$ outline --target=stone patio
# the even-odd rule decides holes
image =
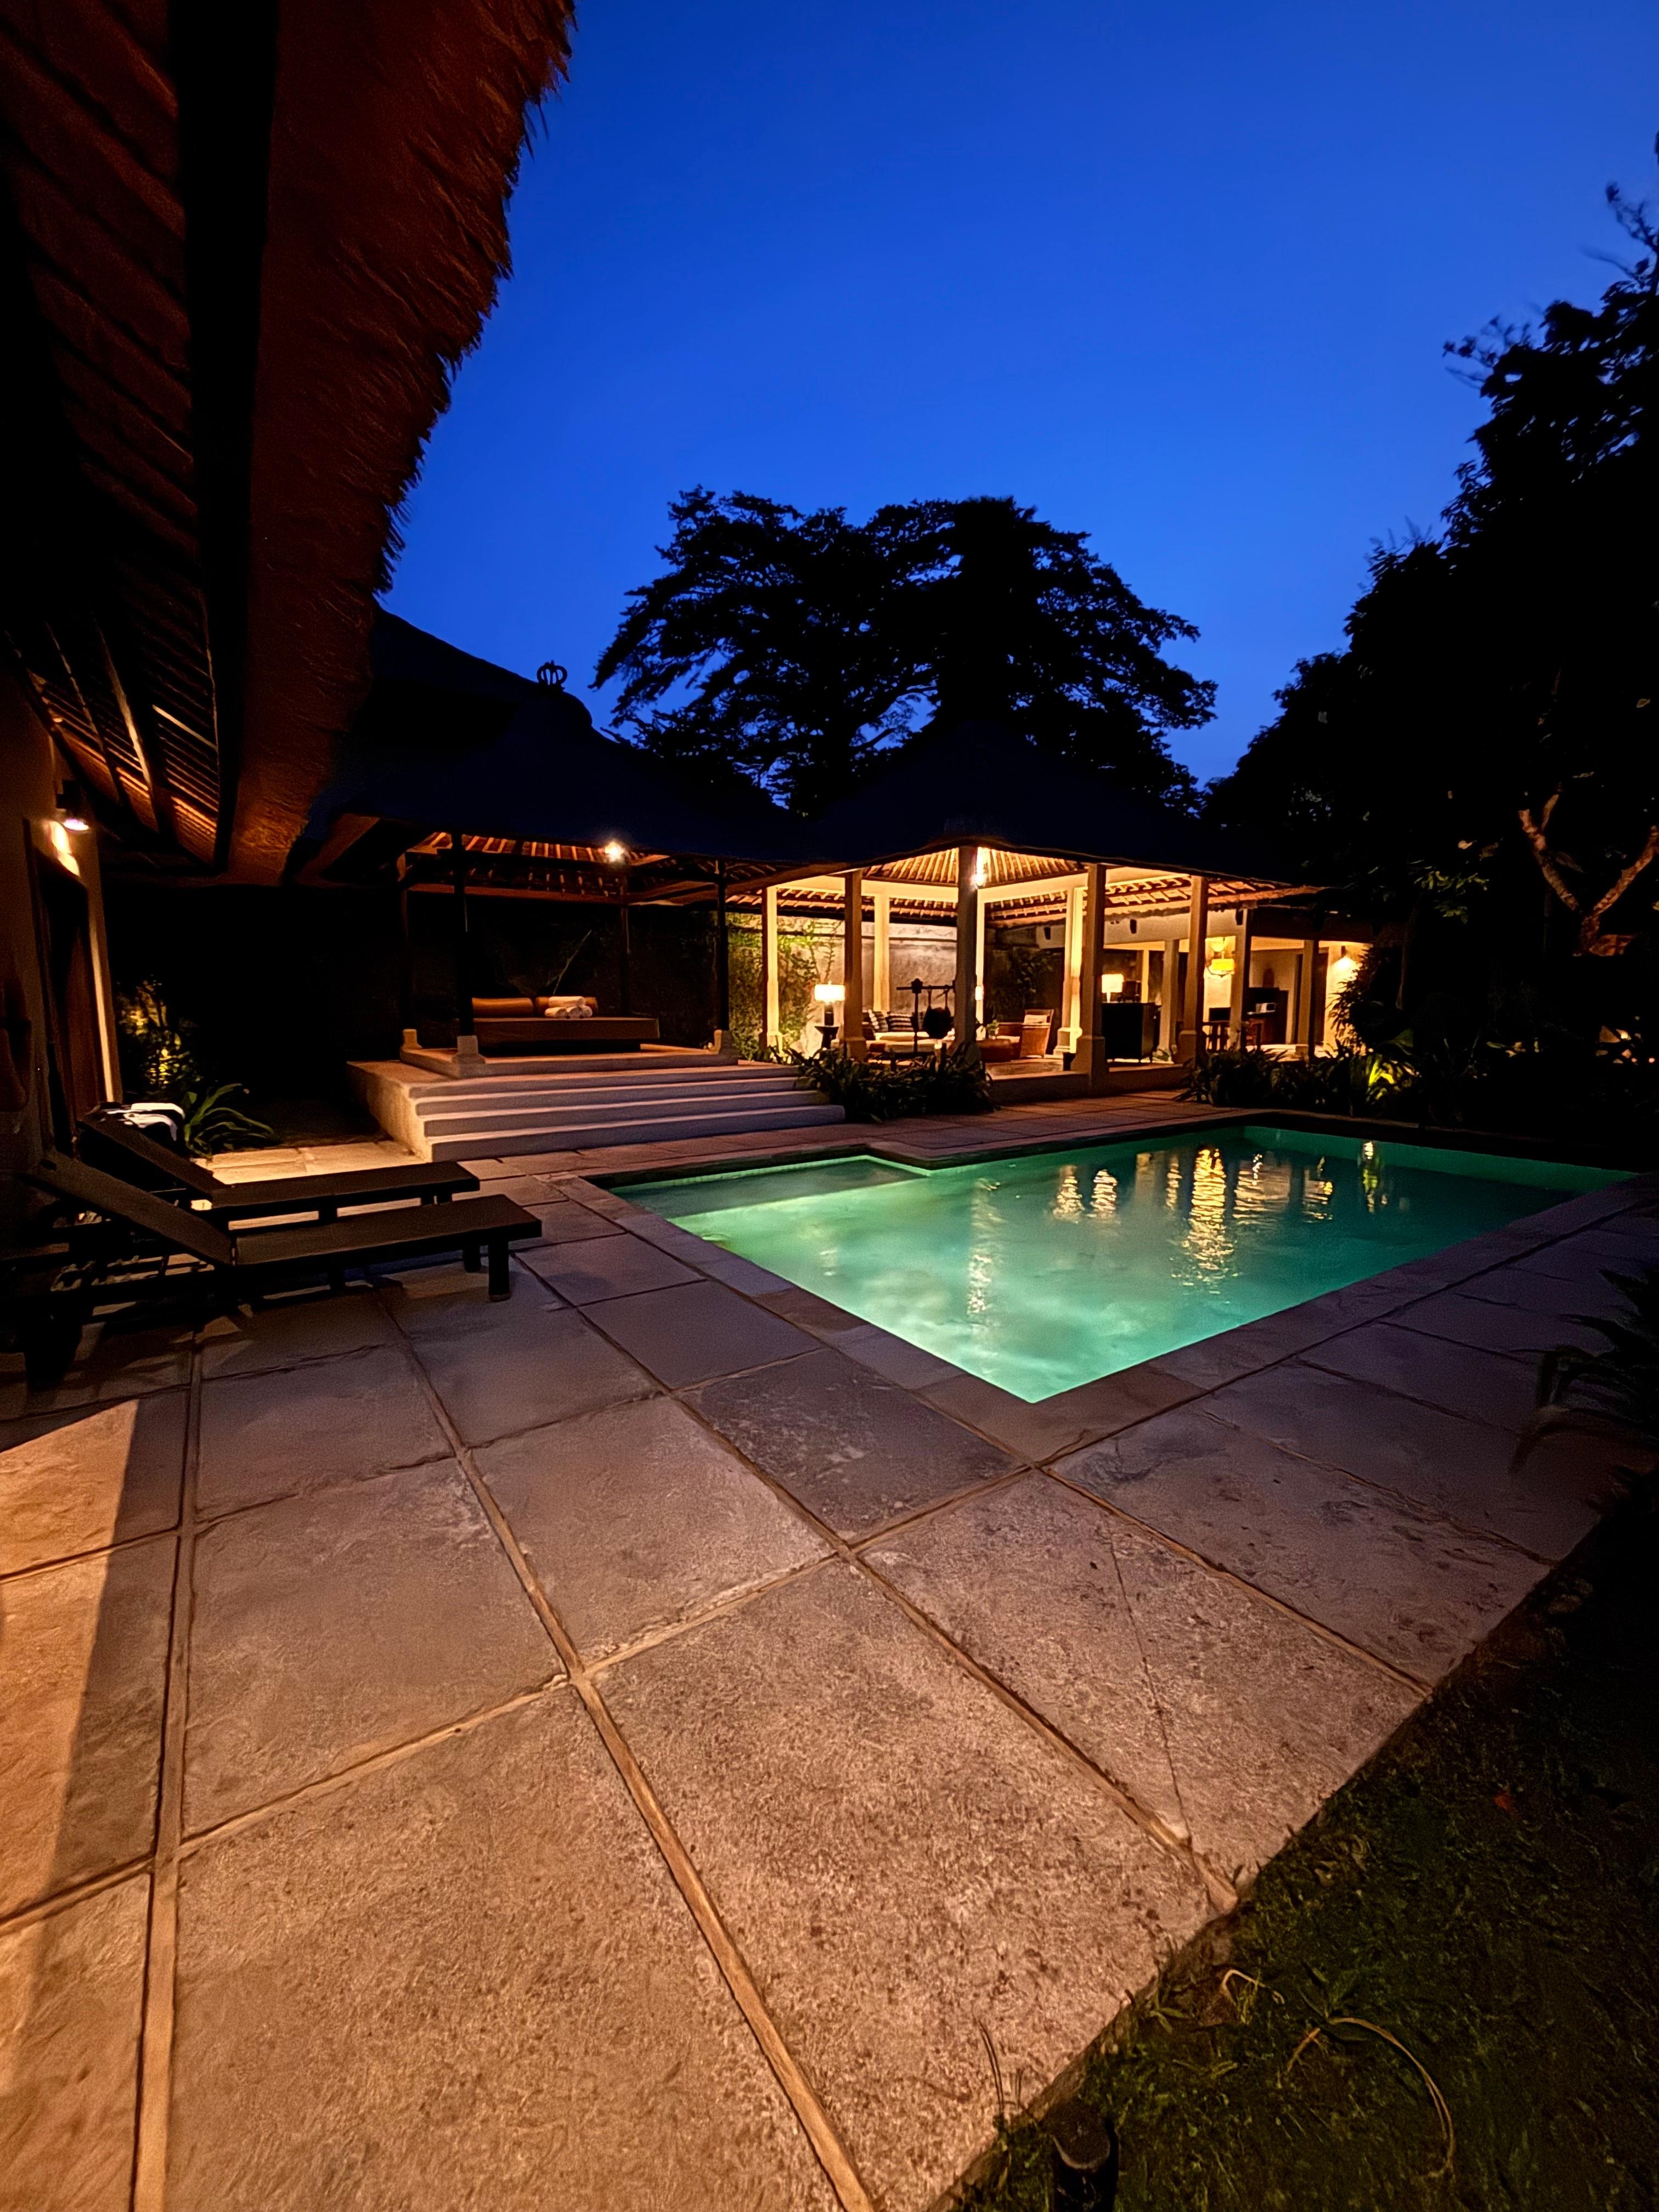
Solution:
[[[987,2145],[995,2109],[984,2037],[1023,2097],[1045,2085],[1591,1525],[1607,1476],[1600,1455],[1562,1442],[1509,1473],[1537,1352],[1607,1297],[1603,1269],[1659,1261],[1659,1198],[1651,1178],[1575,1200],[1476,1242],[1033,1407],[697,1240],[586,1179],[640,1158],[476,1163],[543,1218],[504,1307],[447,1264],[184,1331],[94,1335],[57,1391],[6,1383],[0,1427],[0,2212],[402,2212],[866,2208],[922,2212]],[[1187,1120],[1193,1109],[1118,1099],[884,1133],[876,1146],[932,1159]]]

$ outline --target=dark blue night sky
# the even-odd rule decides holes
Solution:
[[[1336,644],[1373,539],[1435,522],[1480,403],[1443,365],[1439,347],[1497,315],[1519,320],[1553,295],[1599,293],[1619,237],[1600,204],[1605,182],[1657,193],[1650,147],[1659,113],[1659,11],[1650,0],[1251,5],[1127,8],[1101,0],[586,0],[568,87],[550,106],[513,206],[516,272],[433,441],[391,604],[462,646],[526,672],[556,654],[585,690],[629,586],[652,573],[671,495],[695,483],[852,510],[924,495],[1009,494],[1091,539],[1139,593],[1201,626],[1187,664],[1219,681],[1218,720],[1180,748],[1202,775],[1225,768],[1267,715],[1295,657]]]

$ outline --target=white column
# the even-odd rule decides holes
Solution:
[[[882,1013],[890,1010],[892,1000],[890,963],[890,915],[891,891],[890,886],[878,883],[872,886],[873,906],[872,923],[873,930],[872,989],[874,1008]]]
[[[762,1005],[761,1009],[762,1047],[779,1048],[781,1020],[780,1007],[778,928],[778,887],[770,884],[763,892],[761,926]]]
[[[1205,976],[1207,958],[1208,878],[1198,873],[1191,878],[1188,932],[1188,956],[1182,1026],[1178,1057],[1196,1060],[1203,1050],[1206,984]]]
[[[975,997],[978,982],[979,896],[974,882],[977,869],[977,847],[963,846],[957,851],[956,925],[956,959],[954,992],[955,1041],[957,1047],[970,1046],[973,1057],[978,1058]]]
[[[1089,863],[1085,872],[1079,988],[1081,1027],[1073,1068],[1086,1074],[1091,1091],[1104,1088],[1107,1067],[1104,1040],[1100,1032],[1101,982],[1104,915],[1105,868],[1102,863]]]
[[[1295,1041],[1304,1058],[1312,1058],[1314,1051],[1314,988],[1317,963],[1318,939],[1303,941],[1298,965],[1295,1014]]]
[[[1248,908],[1242,909],[1243,921],[1237,924],[1232,944],[1233,969],[1230,1000],[1229,1044],[1237,1050],[1244,1042],[1244,1011],[1249,992],[1249,974],[1251,955],[1251,912]]]
[[[1165,941],[1164,977],[1160,1004],[1158,1040],[1158,1048],[1175,1059],[1178,1054],[1181,1012],[1180,958],[1182,939],[1177,927]]]
[[[844,991],[842,1044],[852,1058],[862,1060],[867,1055],[863,1025],[863,872],[849,870],[844,878],[845,890],[842,979]]]
[[[1076,1052],[1081,1029],[1079,988],[1079,966],[1082,957],[1084,885],[1081,882],[1068,888],[1066,897],[1060,1049]]]

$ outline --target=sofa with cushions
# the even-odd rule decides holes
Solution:
[[[524,1052],[539,1055],[568,1052],[635,1049],[659,1037],[656,1017],[601,1016],[595,998],[546,995],[472,999],[473,1024],[480,1054]]]

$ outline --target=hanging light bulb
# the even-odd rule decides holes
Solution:
[[[626,859],[626,848],[621,842],[613,839],[606,842],[603,848],[604,857],[607,862],[614,866],[621,864]]]

